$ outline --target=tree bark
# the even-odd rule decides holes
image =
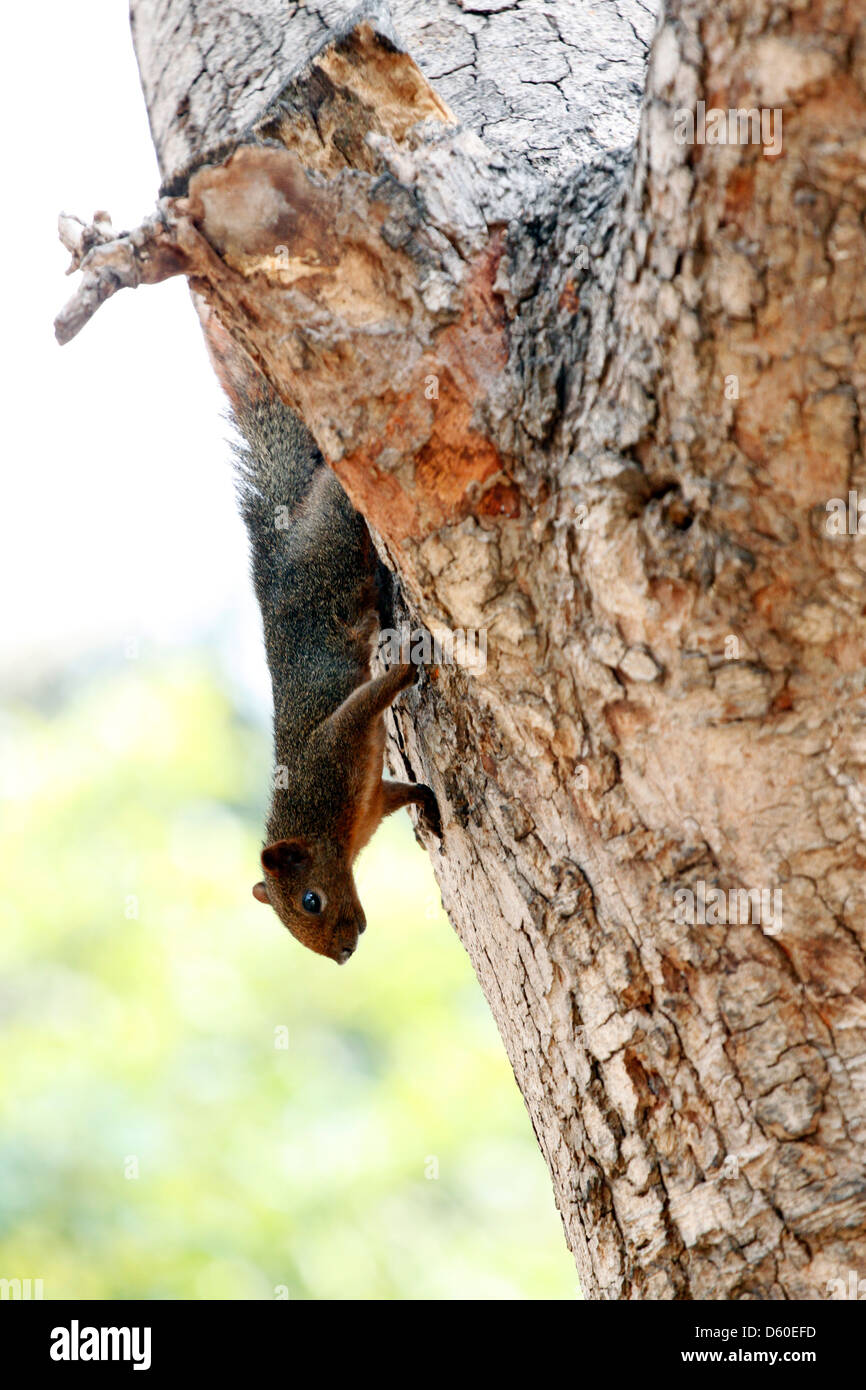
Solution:
[[[69,337],[118,285],[186,273],[213,333],[226,331],[304,418],[397,572],[411,626],[486,632],[487,668],[440,665],[392,724],[391,769],[432,784],[444,813],[444,843],[431,853],[446,907],[490,1003],[544,1154],[587,1298],[831,1298],[852,1270],[866,1273],[866,886],[865,544],[856,527],[865,471],[866,9],[856,0],[791,5],[670,0],[650,45],[653,13],[633,0],[587,13],[565,0],[402,0],[391,7],[250,3],[244,13],[201,0],[135,0],[132,28],[164,184],[157,214],[128,237],[66,221],[62,232],[84,281],[57,330]],[[678,112],[699,107],[780,110],[782,145],[677,143]],[[736,896],[737,889],[765,892],[761,914]],[[844,499],[847,524],[836,534],[832,499]]]

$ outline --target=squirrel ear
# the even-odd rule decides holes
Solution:
[[[306,846],[300,841],[280,840],[264,848],[261,854],[261,862],[266,873],[273,877],[278,878],[288,875],[310,858]]]
[[[252,892],[253,896],[260,902],[265,903],[269,903],[266,887],[264,882],[259,882],[253,885]]]

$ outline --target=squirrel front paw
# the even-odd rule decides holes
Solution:
[[[408,688],[417,682],[420,674],[420,665],[411,662],[407,663],[398,663],[388,669],[389,677],[392,673],[397,691],[401,691]]]

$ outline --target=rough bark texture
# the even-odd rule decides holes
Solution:
[[[120,255],[128,284],[180,271],[308,423],[396,569],[413,623],[488,631],[487,671],[441,665],[393,726],[393,765],[433,785],[446,817],[443,850],[432,855],[446,905],[494,1012],[549,1169],[586,1296],[605,1298],[814,1298],[866,1267],[866,892],[864,843],[866,739],[864,537],[828,532],[826,502],[866,490],[864,459],[866,230],[866,31],[863,4],[670,3],[655,38],[640,110],[650,12],[631,2],[579,13],[571,4],[493,0],[394,4],[390,20],[381,10],[258,4],[226,21],[215,4],[138,0],[132,25],[167,196],[135,245],[65,230],[86,286],[60,327],[69,337],[94,308]],[[782,109],[783,148],[677,144],[675,111],[697,104]],[[679,921],[677,890],[780,891],[781,921]]]

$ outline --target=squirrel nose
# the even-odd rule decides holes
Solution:
[[[355,946],[347,945],[341,949],[339,956],[339,963],[342,964],[346,962],[354,954]]]

